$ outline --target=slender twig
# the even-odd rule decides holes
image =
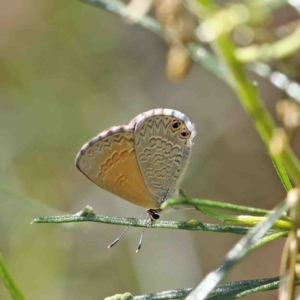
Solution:
[[[171,207],[181,205],[189,205],[194,207],[202,213],[211,217],[221,220],[223,225],[227,224],[228,225],[235,225],[254,226],[260,222],[264,220],[265,217],[259,216],[247,215],[237,215],[225,214],[221,212],[211,209],[211,207],[218,208],[217,201],[204,200],[198,199],[185,199],[181,200],[175,199],[170,199],[163,203],[162,208]],[[291,222],[288,218],[283,216],[280,221],[279,219],[274,223],[273,228],[284,230],[289,230],[291,227]],[[266,213],[262,214],[265,216]]]
[[[185,193],[180,190],[180,195],[184,197],[184,199],[169,199],[163,203],[161,208],[164,209],[174,206],[179,205],[185,205],[185,204],[197,207],[199,206],[220,209],[234,211],[240,213],[254,214],[262,216],[264,216],[271,211],[268,210],[239,205],[229,203],[220,201],[209,200],[205,199],[189,198]],[[289,220],[289,218],[283,217],[285,220]]]
[[[81,2],[90,4],[95,6],[106,10],[107,11],[115,14],[132,21],[136,23],[157,35],[165,39],[167,38],[166,34],[165,33],[162,29],[160,25],[154,19],[150,17],[144,16],[141,18],[139,14],[137,14],[132,10],[130,10],[126,9],[126,4],[119,0],[80,0]]]
[[[170,229],[184,230],[199,231],[204,231],[224,233],[242,234],[243,235],[247,233],[251,230],[251,227],[239,226],[222,225],[205,223],[200,222],[196,220],[192,220],[188,222],[162,221],[157,221],[151,225],[148,224],[146,220],[137,219],[133,218],[115,217],[105,216],[101,215],[97,215],[93,213],[91,208],[90,207],[86,208],[82,211],[76,214],[70,215],[50,216],[37,218],[32,221],[32,223],[60,223],[83,222],[95,222],[127,226],[129,225],[133,227],[143,227],[157,229],[157,228]],[[267,234],[281,233],[288,234],[285,230],[270,229]]]
[[[294,53],[300,49],[300,25],[291,34],[284,38],[271,44],[256,45],[252,45],[247,47],[241,48],[236,48],[235,55],[238,60],[244,63],[247,63],[260,60],[266,60],[266,61],[270,60],[279,59],[289,56]]]
[[[260,292],[268,291],[270,290],[277,289],[279,285],[279,280],[278,276],[273,278],[265,278],[259,279],[238,281],[226,283],[219,286],[215,289],[210,294],[207,299],[211,300],[232,299],[242,298],[240,297]],[[170,290],[161,292],[142,295],[137,296],[133,296],[129,293],[119,295],[118,299],[139,300],[156,300],[177,299],[181,299],[188,295],[192,288],[185,288],[183,289]],[[107,300],[111,299],[112,300],[117,298],[113,296],[106,298]],[[295,282],[295,285],[300,285],[300,279]]]
[[[260,247],[265,244],[270,242],[280,237],[287,237],[287,232],[279,232],[275,233],[269,234],[260,239],[257,243],[253,244],[249,249],[249,251]]]

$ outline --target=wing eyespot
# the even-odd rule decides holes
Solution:
[[[174,118],[171,122],[172,131],[174,132],[175,131],[179,130],[182,125],[182,122],[176,118]]]
[[[186,139],[190,136],[190,132],[184,127],[180,132],[180,136],[182,139]]]

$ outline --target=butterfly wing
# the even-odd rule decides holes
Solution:
[[[174,194],[186,168],[190,156],[192,144],[192,139],[195,135],[194,127],[186,116],[180,112],[168,109],[156,109],[140,115],[135,118],[129,125],[135,126],[134,139],[136,155],[145,183],[152,194],[156,196],[159,204],[163,203],[166,199]]]
[[[76,158],[76,165],[83,174],[100,187],[112,193],[117,196],[137,205],[150,209],[155,209],[159,207],[155,197],[148,189],[144,182],[136,157],[134,145],[134,129],[129,126],[118,126],[103,132],[83,146]]]

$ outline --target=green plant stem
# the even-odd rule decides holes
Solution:
[[[265,217],[261,217],[248,215],[241,215],[235,216],[229,215],[221,216],[223,215],[217,217],[223,221],[223,225],[229,224],[234,225],[254,226],[261,222],[265,219]],[[284,230],[288,230],[292,228],[291,222],[286,221],[282,220],[278,220],[273,224],[272,228]]]
[[[262,292],[270,290],[277,289],[279,285],[279,280],[278,276],[273,278],[264,278],[251,280],[247,280],[231,282],[220,285],[215,289],[211,293],[206,300],[221,299],[235,299],[258,292]],[[132,297],[133,300],[150,300],[181,299],[186,296],[193,289],[189,288],[182,289],[172,290],[155,293],[145,295],[141,295]],[[296,280],[295,285],[300,285],[300,280]],[[110,298],[113,299],[113,297]]]
[[[9,292],[11,296],[14,300],[25,300],[25,298],[15,284],[12,278],[5,267],[4,262],[0,253],[0,277],[2,277],[4,284]]]
[[[137,14],[132,10],[125,9],[127,5],[123,2],[119,0],[79,0],[84,3],[85,3],[107,10],[107,11],[118,15],[140,25],[150,31],[164,39],[168,38],[165,33],[162,29],[158,22],[157,22],[152,18],[145,16],[141,18],[139,14]]]
[[[259,133],[267,149],[279,176],[286,190],[290,190],[292,186],[286,173],[284,166],[285,166],[290,176],[297,186],[300,186],[300,166],[299,162],[293,154],[292,156],[292,151],[288,146],[285,150],[281,158],[272,155],[269,151],[269,146],[275,126],[271,117],[264,107],[263,103],[258,94],[256,85],[248,81],[243,65],[235,58],[235,47],[226,34],[224,34],[214,40],[211,44],[215,52],[226,68],[224,72],[228,75],[231,86],[239,98],[242,105],[246,111],[251,117],[257,130]],[[202,6],[202,0],[197,0],[203,10],[208,14],[214,12],[214,5],[212,1],[206,0]],[[209,1],[211,5],[206,4]]]
[[[258,95],[256,86],[248,81],[245,71],[242,66],[235,58],[233,54],[234,52],[234,47],[227,36],[222,36],[214,41],[214,49],[227,67],[228,75],[231,76],[232,85],[244,108],[251,117],[268,151],[269,151],[269,146],[275,126],[270,116],[264,107],[261,100]],[[300,185],[300,168],[295,167],[299,163],[293,159],[287,160],[287,151],[285,151],[285,157],[283,157],[284,164],[292,178],[297,185]],[[277,157],[273,156],[269,153],[280,178],[286,190],[290,190],[292,187],[282,165],[281,160]]]
[[[256,61],[265,61],[284,58],[291,55],[300,49],[300,25],[294,31],[294,32],[278,41],[271,44],[257,45],[252,45],[247,47],[241,48],[237,48],[235,52],[236,59],[244,63],[248,63]]]
[[[163,203],[162,208],[171,207],[177,205],[190,205],[194,207],[202,213],[211,217],[221,220],[223,223],[223,225],[233,225],[254,226],[260,222],[264,220],[264,217],[260,217],[249,215],[234,215],[226,214],[210,209],[211,207],[216,208],[224,208],[227,203],[219,203],[222,205],[218,205],[217,201],[204,200],[196,199],[186,199],[180,200],[174,199],[170,199]],[[281,220],[278,220],[274,223],[273,228],[284,230],[289,230],[291,227],[291,223],[288,217],[282,217]],[[244,212],[249,213],[247,210],[247,207],[242,207]],[[235,211],[240,211],[238,205]],[[265,216],[266,213],[262,214],[259,214]],[[257,212],[255,208],[252,210]],[[267,213],[270,211],[266,211]]]
[[[287,237],[288,232],[287,231],[285,232],[280,232],[269,234],[260,239],[257,243],[253,244],[249,249],[250,251],[260,247],[265,244],[274,240],[280,237]]]
[[[37,218],[32,221],[32,223],[60,223],[83,222],[97,222],[110,224],[136,227],[157,228],[198,231],[203,231],[224,233],[228,233],[239,234],[243,235],[247,233],[251,230],[251,227],[239,226],[234,226],[213,224],[203,223],[196,220],[191,220],[188,222],[162,221],[157,221],[149,226],[146,220],[137,219],[131,218],[122,218],[99,215],[94,214],[91,210],[87,213],[85,209],[83,211],[76,214],[70,215],[50,216]],[[281,233],[285,233],[287,235],[286,231],[282,230],[272,229],[267,234]]]
[[[269,283],[253,288],[251,288],[242,292],[238,294],[237,294],[235,299],[241,298],[255,293],[260,292],[271,290],[278,289],[280,282],[280,280],[277,280],[277,281]],[[299,285],[300,284],[300,280],[297,280],[295,283],[295,285]]]
[[[219,201],[207,200],[208,199],[186,198],[186,197],[183,199],[169,199],[162,204],[161,208],[164,209],[174,206],[181,205],[185,205],[185,204],[197,207],[201,207],[200,206],[204,207],[220,209],[228,210],[233,211],[240,213],[254,214],[262,216],[266,215],[270,211],[263,209],[250,207],[238,205],[233,204]],[[289,218],[283,217],[285,220],[289,220]]]

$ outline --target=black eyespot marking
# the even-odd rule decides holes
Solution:
[[[185,128],[183,128],[180,133],[180,137],[183,138],[187,138],[190,134],[190,132]]]
[[[172,125],[174,129],[176,129],[180,127],[180,122],[176,120],[174,120]]]
[[[181,127],[182,123],[177,119],[173,119],[172,122],[172,130],[175,131],[179,129]]]

